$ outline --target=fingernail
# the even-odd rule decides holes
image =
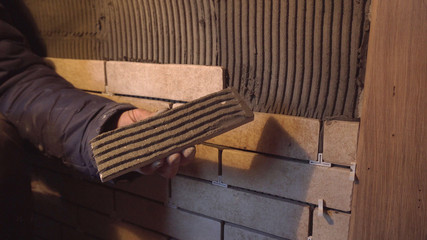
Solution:
[[[156,168],[160,168],[163,164],[163,161],[157,161],[153,163],[152,162],[152,167],[158,169]]]
[[[182,151],[182,156],[183,154],[184,158],[188,158],[189,157],[196,151],[196,148],[194,147],[190,147],[188,148],[187,148]]]
[[[174,162],[179,160],[181,156],[179,153],[175,153],[173,154],[168,156],[167,159],[168,163],[171,164]]]

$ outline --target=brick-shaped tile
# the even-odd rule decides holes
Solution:
[[[348,165],[356,161],[356,156],[358,137],[359,126],[359,122],[341,121],[334,120],[330,121],[325,121],[324,127],[323,150],[323,157],[324,161],[337,164]]]
[[[328,207],[348,211],[350,210],[353,185],[353,181],[349,180],[349,170],[340,168],[328,168],[311,165],[301,162],[289,161],[268,156],[262,154],[258,154],[236,150],[231,150],[225,149],[222,154],[222,180],[227,184],[283,197],[295,200],[317,204],[318,199],[324,199]]]
[[[60,239],[61,233],[60,224],[57,222],[51,219],[44,216],[38,214],[34,214],[33,219],[33,223],[34,235],[46,240],[55,240]]]
[[[240,240],[244,239],[253,240],[277,240],[277,238],[268,236],[259,232],[255,232],[250,230],[251,229],[244,228],[234,225],[229,224],[225,224],[224,227],[224,240]]]
[[[318,216],[318,209],[316,208],[313,215],[313,239],[318,240],[339,240],[348,239],[350,219],[350,214],[330,210],[324,212],[323,216]]]
[[[190,101],[223,89],[223,71],[221,67],[211,66],[168,64],[155,64],[128,62],[108,61],[106,65],[107,69],[107,78],[108,92],[113,93],[168,99],[186,101]]]
[[[47,58],[47,61],[53,63],[56,72],[68,81],[72,83],[75,87],[81,89],[94,91],[105,92],[105,61],[95,60],[80,60],[74,59],[52,58]]]
[[[171,202],[181,208],[218,219],[251,228],[284,238],[297,239],[307,239],[309,216],[309,211],[308,207],[260,195],[212,185],[212,184],[178,176],[172,180],[172,195]]]
[[[312,119],[275,114],[259,113],[255,113],[254,121],[207,141],[211,143],[249,150],[306,160],[316,160],[318,152],[318,144],[320,127],[320,123],[317,119]]]
[[[216,148],[204,145],[196,145],[196,153],[194,161],[187,165],[181,167],[179,173],[184,175],[213,181],[218,179],[218,158],[219,150]]]
[[[124,223],[110,217],[96,212],[81,208],[79,211],[79,215],[80,229],[87,233],[102,239],[129,240],[166,240],[166,237],[157,233]]]
[[[161,202],[166,202],[169,196],[168,184],[168,180],[158,175],[150,175],[148,176],[142,175],[129,182],[118,182],[111,186],[118,189],[135,194],[151,199]]]
[[[167,207],[161,204],[154,202],[125,193],[117,192],[116,195],[116,199],[117,213],[120,218],[137,225],[159,232],[177,239],[196,240],[202,239],[207,240],[220,240],[221,236],[221,226],[220,222],[214,220],[173,208]]]

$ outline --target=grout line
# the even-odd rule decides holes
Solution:
[[[108,86],[107,71],[107,61],[104,61],[104,93],[107,93],[108,95]]]
[[[224,224],[230,225],[230,226],[244,230],[267,236],[267,237],[279,240],[288,240],[290,239],[280,237],[272,234],[270,233],[265,232],[251,228],[244,226],[229,222],[224,222]]]
[[[312,236],[313,232],[313,218],[314,210],[315,208],[311,206],[310,205],[309,212],[309,217],[308,232],[308,236]]]
[[[324,121],[320,121],[319,137],[318,144],[318,153],[323,153],[323,147],[324,131]]]
[[[222,155],[223,149],[217,149],[218,151],[218,176],[222,176]]]
[[[152,100],[168,102],[173,103],[189,103],[186,101],[177,100],[169,99],[159,98],[155,97],[141,96],[125,94],[115,93],[107,93],[113,95],[127,97],[136,98]]]
[[[263,156],[274,158],[286,161],[295,162],[301,164],[309,164],[310,160],[306,160],[289,157],[267,153],[255,151],[254,150],[242,149],[228,146],[211,143],[207,142],[204,142],[200,144],[207,146],[217,148],[221,150],[228,150],[226,149],[235,150],[256,154],[265,155]],[[333,167],[337,167],[341,168],[350,169],[350,166],[337,164],[331,163]]]

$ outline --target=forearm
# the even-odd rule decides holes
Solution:
[[[134,107],[126,104],[119,104],[107,99],[89,94],[76,89],[42,62],[44,61],[27,49],[19,33],[8,25],[0,21],[0,112],[11,122],[16,126],[23,137],[31,141],[34,145],[47,154],[63,159],[66,164],[70,164],[82,171],[93,175],[96,171],[93,162],[89,141],[99,133],[111,117]]]

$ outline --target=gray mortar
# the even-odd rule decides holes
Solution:
[[[54,57],[164,63],[219,65],[225,68],[228,75],[227,86],[233,86],[248,102],[252,110],[264,112],[293,115],[322,119],[330,118],[351,119],[357,118],[357,103],[363,84],[366,49],[368,28],[364,28],[369,22],[365,16],[370,0],[326,1],[307,0],[303,1],[288,1],[278,0],[264,1],[210,0],[190,1],[162,1],[132,0],[90,1],[71,0],[65,2],[54,0],[26,0],[46,44],[49,56]]]

